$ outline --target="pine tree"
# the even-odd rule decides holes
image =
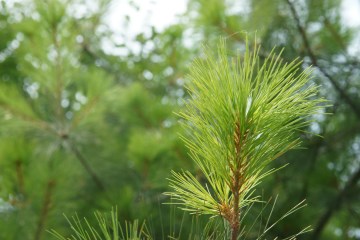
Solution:
[[[100,130],[102,119],[102,111],[106,99],[114,89],[109,78],[105,72],[92,66],[86,66],[81,63],[82,46],[79,42],[77,21],[67,13],[68,5],[60,1],[33,1],[26,7],[33,10],[29,16],[21,7],[12,11],[18,11],[22,14],[22,19],[12,25],[10,29],[17,33],[16,41],[18,46],[13,53],[17,58],[15,67],[19,72],[19,80],[11,78],[2,79],[0,87],[0,109],[2,125],[2,137],[1,141],[2,157],[2,166],[9,172],[3,176],[7,179],[3,194],[9,203],[5,218],[0,219],[7,224],[0,224],[16,228],[3,227],[0,236],[4,239],[43,239],[45,230],[49,223],[64,222],[57,215],[69,207],[68,198],[72,195],[71,191],[63,191],[75,185],[70,182],[82,175],[87,176],[98,191],[106,195],[104,184],[98,173],[83,153],[82,146],[91,144],[91,138],[82,137],[94,133],[92,126],[96,123]]]
[[[176,102],[179,97],[170,95],[180,88],[176,83],[169,87],[167,81],[172,75],[163,71],[171,65],[166,57],[161,65],[151,64],[151,54],[148,59],[131,54],[127,58],[104,53],[101,43],[107,36],[107,30],[103,20],[109,1],[91,1],[91,7],[85,12],[77,12],[78,6],[87,8],[83,0],[61,1],[51,1],[33,0],[13,5],[2,15],[0,27],[7,36],[0,40],[0,57],[5,56],[5,62],[0,61],[0,168],[0,239],[47,239],[50,235],[45,231],[51,227],[70,235],[71,229],[67,229],[67,221],[61,214],[73,215],[76,211],[81,217],[87,217],[90,223],[96,223],[96,219],[90,217],[95,210],[107,210],[116,204],[122,219],[143,219],[160,215],[156,207],[167,186],[163,176],[168,175],[171,168],[186,165],[186,156],[183,152],[183,144],[176,138],[177,124],[172,112],[177,106]],[[143,77],[144,69],[158,73],[152,83]],[[153,223],[156,229],[167,228],[171,221],[157,222]],[[172,41],[158,34],[159,47]],[[137,62],[136,67],[129,67],[131,62]],[[6,3],[2,3],[0,10],[1,14]],[[156,48],[153,55],[158,55]],[[166,214],[168,209],[161,209]]]

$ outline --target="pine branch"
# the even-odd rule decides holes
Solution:
[[[55,74],[54,78],[55,82],[55,112],[57,119],[59,119],[62,123],[64,120],[64,110],[62,106],[61,105],[62,98],[62,94],[64,90],[63,71],[61,52],[61,48],[59,40],[58,31],[58,23],[52,27],[51,32],[52,39],[55,49],[56,53],[55,66]]]
[[[360,179],[360,166],[351,176],[347,183],[346,184],[343,188],[337,195],[320,218],[317,223],[312,235],[312,240],[316,240],[319,239],[322,232],[326,225],[329,221],[336,211],[340,209],[345,199],[348,195],[351,190],[356,186]]]
[[[300,19],[293,4],[290,0],[285,0],[289,6],[292,14],[296,22],[297,27],[300,34],[304,43],[306,49],[313,65],[319,69],[322,74],[326,77],[337,91],[339,95],[351,108],[358,118],[360,118],[360,108],[358,104],[356,104],[340,86],[332,76],[326,72],[323,68],[319,66],[317,58],[312,49],[310,45],[308,37],[305,28],[301,24]],[[350,178],[343,189],[339,192],[332,202],[327,208],[323,214],[318,221],[312,236],[312,239],[315,240],[319,238],[324,228],[331,218],[335,212],[340,208],[342,204],[344,199],[352,188],[360,179],[360,169],[359,167]]]
[[[42,233],[43,233],[46,221],[48,217],[52,202],[52,198],[53,192],[54,189],[56,184],[55,180],[49,180],[47,184],[47,186],[45,192],[42,208],[36,231],[34,236],[34,240],[40,240],[41,238]]]
[[[15,116],[19,119],[28,124],[31,124],[32,127],[36,127],[40,129],[47,130],[51,130],[51,128],[48,123],[29,114],[24,112],[24,111],[16,109],[15,107],[11,106],[11,104],[1,101],[1,98],[0,100],[0,109],[1,109],[6,112],[10,113],[10,114]]]
[[[113,203],[112,199],[111,198],[106,192],[106,188],[104,184],[100,178],[88,162],[88,161],[85,157],[79,150],[74,143],[67,139],[68,145],[70,150],[75,156],[79,161],[84,168],[87,173],[88,173],[98,189],[102,191],[105,198],[109,203]],[[63,138],[66,140],[67,136]]]
[[[76,146],[71,142],[69,142],[69,145],[70,149],[79,161],[86,171],[89,174],[96,185],[101,191],[105,191],[105,187],[103,183],[92,168],[89,164],[88,162]]]
[[[312,65],[315,67],[327,78],[338,93],[340,97],[341,98],[346,102],[356,115],[359,119],[360,117],[360,108],[346,92],[328,72],[318,64],[318,59],[311,47],[310,42],[305,29],[302,25],[298,14],[293,4],[290,0],[285,0],[289,6],[294,19],[296,23],[297,28],[302,38],[305,47],[307,51],[311,61]]]
[[[18,192],[23,196],[25,195],[24,186],[24,176],[23,163],[19,158],[15,163],[16,173],[18,185]]]
[[[181,205],[183,210],[189,211],[194,214],[207,214],[224,218],[231,229],[231,240],[237,240],[242,233],[240,210],[252,204],[257,201],[257,197],[252,195],[261,180],[275,171],[274,169],[266,171],[266,167],[271,162],[286,152],[298,146],[300,139],[296,137],[294,133],[308,125],[313,114],[318,112],[323,99],[314,99],[317,94],[317,87],[308,83],[311,71],[308,69],[302,72],[298,72],[300,63],[296,61],[284,64],[279,56],[272,51],[264,62],[260,61],[259,55],[260,49],[255,43],[255,49],[251,50],[246,37],[245,53],[234,58],[229,58],[224,40],[219,44],[217,54],[208,48],[203,59],[198,59],[194,62],[190,70],[190,77],[192,81],[187,86],[191,97],[184,111],[179,114],[185,120],[184,125],[190,136],[182,138],[190,151],[192,158],[204,175],[208,183],[204,186],[189,172],[177,173],[173,172],[173,177],[170,181],[170,186],[175,192],[165,194],[172,196]]]

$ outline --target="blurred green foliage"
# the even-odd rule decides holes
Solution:
[[[316,114],[317,121],[301,133],[304,149],[293,151],[283,156],[273,167],[278,167],[290,161],[290,165],[262,183],[259,192],[265,200],[275,195],[279,195],[273,215],[275,219],[306,198],[308,206],[267,232],[267,238],[288,236],[311,224],[314,230],[300,239],[359,239],[360,223],[360,119],[359,29],[345,24],[341,11],[344,1],[338,0],[275,1],[259,0],[189,0],[187,12],[180,17],[180,21],[160,31],[153,27],[139,34],[130,42],[114,46],[119,50],[126,50],[126,54],[116,55],[104,50],[103,41],[112,41],[112,33],[104,19],[111,7],[109,1],[101,0],[92,1],[95,8],[90,9],[84,0],[27,0],[17,2],[1,1],[0,12],[0,239],[52,239],[46,230],[55,229],[62,234],[71,234],[63,213],[71,217],[75,212],[91,221],[94,210],[108,211],[114,206],[118,207],[120,221],[138,219],[147,221],[150,233],[154,239],[166,239],[169,235],[178,236],[181,227],[181,239],[196,239],[194,232],[201,232],[202,223],[208,220],[190,217],[161,203],[170,201],[162,193],[169,190],[167,180],[171,170],[189,169],[199,180],[203,177],[189,159],[187,151],[177,135],[181,132],[175,112],[180,111],[187,96],[184,86],[189,64],[195,56],[199,56],[202,43],[214,47],[220,36],[226,37],[230,52],[243,47],[244,41],[240,33],[246,31],[262,45],[260,56],[267,56],[273,47],[285,48],[282,56],[286,62],[299,57],[303,60],[303,67],[314,65],[313,82],[319,85],[320,95],[332,101],[333,107],[325,110],[329,115]],[[267,214],[267,210],[254,206],[252,211]],[[75,12],[80,5],[86,9],[82,15]],[[257,228],[247,239],[256,239],[257,233]],[[139,46],[140,51],[135,51],[132,44]]]

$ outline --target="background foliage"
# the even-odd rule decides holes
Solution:
[[[110,6],[108,1],[96,0],[91,8],[82,0],[26,0],[18,2],[1,1],[0,14],[0,239],[52,239],[47,229],[54,228],[65,235],[70,231],[63,213],[71,217],[75,213],[92,221],[94,210],[107,211],[113,206],[117,206],[121,222],[134,219],[147,220],[148,228],[154,239],[166,239],[168,235],[178,236],[181,227],[181,240],[189,235],[194,239],[204,219],[197,217],[193,219],[161,203],[169,200],[161,193],[169,190],[166,178],[170,176],[170,170],[189,169],[198,179],[203,177],[189,159],[187,151],[176,133],[181,132],[175,112],[180,111],[187,96],[184,86],[188,65],[199,52],[202,43],[214,47],[220,35],[225,37],[230,51],[243,46],[245,40],[239,32],[256,33],[257,41],[263,46],[259,56],[265,57],[275,45],[285,49],[282,56],[286,62],[298,57],[304,61],[303,67],[314,65],[313,81],[320,85],[320,96],[332,101],[333,107],[325,110],[332,114],[315,116],[318,121],[305,130],[322,135],[323,139],[308,133],[301,134],[304,149],[293,151],[283,156],[274,166],[279,166],[287,162],[292,163],[261,184],[261,194],[265,200],[278,194],[277,204],[273,214],[275,218],[306,198],[308,206],[267,232],[269,238],[288,236],[299,231],[305,226],[312,225],[313,231],[301,237],[305,239],[359,239],[360,213],[360,131],[359,60],[358,53],[359,29],[345,24],[341,11],[342,0],[270,1],[262,0],[227,1],[219,0],[189,0],[187,12],[178,21],[160,32],[154,28],[115,48],[128,50],[120,56],[104,51],[103,41],[112,41],[112,33],[104,20]],[[256,238],[256,230],[248,239]],[[76,11],[82,5],[86,11]],[[136,43],[139,51],[130,46]]]

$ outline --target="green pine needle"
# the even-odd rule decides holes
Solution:
[[[131,222],[125,222],[125,226],[123,227],[118,220],[117,209],[112,209],[110,219],[100,212],[96,212],[95,215],[98,225],[98,227],[96,228],[90,224],[86,218],[84,218],[83,222],[79,219],[77,215],[71,219],[66,218],[74,234],[70,237],[66,237],[54,230],[49,231],[54,237],[60,240],[150,240],[153,238],[148,234],[148,230],[145,224],[145,222],[140,225],[138,220]]]
[[[186,120],[184,125],[188,135],[182,137],[190,151],[192,158],[204,175],[207,181],[207,185],[200,183],[198,179],[188,171],[178,173],[172,172],[173,176],[170,180],[170,187],[174,190],[165,194],[170,195],[181,208],[195,214],[209,214],[215,216],[224,215],[226,206],[232,207],[235,171],[242,179],[238,179],[240,200],[238,210],[257,201],[257,197],[253,195],[255,188],[264,177],[276,170],[264,171],[265,167],[275,159],[289,150],[299,146],[300,140],[296,133],[303,130],[311,121],[311,116],[318,112],[325,100],[317,98],[317,87],[309,83],[311,72],[310,68],[300,71],[301,62],[296,60],[290,63],[283,63],[281,58],[273,50],[265,60],[261,61],[259,57],[260,48],[256,46],[251,52],[247,41],[244,53],[232,58],[228,56],[225,40],[221,40],[216,55],[209,49],[205,49],[205,56],[194,61],[190,70],[190,82],[187,87],[191,97],[187,103],[185,111],[178,114]]]

